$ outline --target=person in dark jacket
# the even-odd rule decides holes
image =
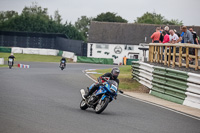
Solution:
[[[12,66],[13,66],[15,57],[12,52],[11,54],[8,58],[8,65],[9,63],[9,59],[12,59]]]
[[[98,83],[93,86],[89,91],[88,93],[84,95],[84,97],[85,99],[96,91],[99,87],[99,85],[100,85],[104,82],[105,82],[103,78],[105,78],[109,80],[113,80],[117,82],[119,86],[119,81],[118,76],[120,72],[119,68],[115,67],[114,67],[111,72],[112,73],[106,73],[98,78],[97,81],[98,79]]]
[[[60,61],[60,67],[62,63],[63,60],[64,62],[64,66],[66,66],[66,58],[62,57],[62,59]]]

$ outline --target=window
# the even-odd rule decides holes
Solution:
[[[128,50],[134,50],[134,46],[132,45],[125,45],[125,48],[123,49]]]
[[[130,54],[130,59],[138,59],[138,55]]]
[[[108,49],[109,47],[109,45],[107,44],[96,44],[96,48],[99,49]]]

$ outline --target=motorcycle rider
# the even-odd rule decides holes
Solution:
[[[15,58],[12,52],[11,55],[7,58],[10,59],[9,58],[13,59],[12,63],[12,67],[14,63],[14,58]],[[8,62],[9,65],[9,60]]]
[[[60,61],[60,67],[62,63],[62,61],[64,61],[64,66],[66,66],[66,60],[63,56],[62,59]]]
[[[119,68],[118,67],[114,67],[111,72],[112,73],[106,73],[98,78],[97,81],[98,79],[98,83],[97,83],[90,89],[88,93],[84,95],[84,97],[85,99],[92,94],[94,93],[92,92],[95,92],[103,82],[106,82],[102,79],[105,78],[109,80],[113,80],[117,82],[119,86],[119,79],[117,79],[120,72]]]

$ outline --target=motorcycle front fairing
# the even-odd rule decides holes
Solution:
[[[104,98],[109,96],[111,99],[112,101],[113,99],[113,97],[117,95],[117,88],[114,87],[113,89],[113,86],[114,85],[108,83],[108,82],[103,86],[99,86],[98,90],[95,92],[96,96],[108,93],[109,91],[109,95],[103,95],[102,100],[104,100]],[[90,91],[91,89],[95,84],[94,82],[89,88]],[[112,92],[111,89],[113,90],[114,89],[115,91],[115,93]],[[109,85],[113,85],[111,86]]]

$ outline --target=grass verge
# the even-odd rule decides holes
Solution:
[[[147,93],[148,91],[149,90],[138,82],[132,79],[132,69],[131,65],[126,65],[128,66],[122,66],[118,68],[120,68],[120,72],[119,79],[120,80],[119,89],[127,91],[142,92],[143,92]],[[90,75],[92,78],[97,79],[97,78],[105,73],[110,72],[112,68],[108,69],[101,69],[93,71],[94,72],[101,73],[103,74],[90,74]]]
[[[15,61],[21,61],[36,62],[60,62],[61,57],[59,56],[42,55],[29,54],[14,54],[15,58],[16,57]],[[10,53],[0,53],[0,58],[1,58],[3,57],[5,61],[8,61],[8,57],[10,56]],[[72,60],[67,59],[67,62],[72,62]]]
[[[8,65],[0,65],[0,67],[8,67]]]

